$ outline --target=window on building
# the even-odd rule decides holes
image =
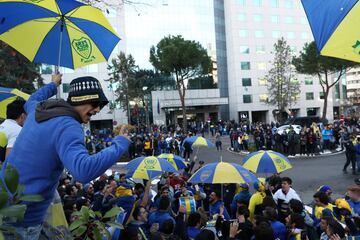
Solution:
[[[294,8],[294,4],[293,0],[286,0],[285,3],[285,7],[288,8]]]
[[[302,17],[300,18],[300,22],[303,26],[304,25],[308,24],[307,18],[306,17]]]
[[[305,78],[305,85],[313,85],[313,79],[311,78]]]
[[[274,23],[279,23],[279,16],[277,15],[271,15],[271,22]]]
[[[249,54],[250,52],[250,50],[248,46],[240,46],[240,53],[243,54]]]
[[[243,29],[239,30],[239,36],[242,38],[247,38],[248,36],[248,31],[246,29]]]
[[[270,0],[271,6],[271,7],[276,8],[280,7],[279,6],[279,0]]]
[[[342,95],[345,100],[347,97],[347,85],[346,84],[342,84],[342,91],[343,95]]]
[[[260,78],[259,80],[258,78],[259,86],[266,86],[267,84],[267,80],[264,78]]]
[[[242,86],[246,87],[251,86],[252,86],[251,82],[251,78],[242,78]]]
[[[259,70],[266,70],[266,63],[265,62],[261,62],[257,64],[258,71]]]
[[[42,64],[40,69],[40,71],[41,69],[40,74],[52,74],[53,72],[53,67],[52,65]]]
[[[256,53],[259,54],[265,54],[266,53],[265,49],[265,45],[257,45],[256,48]]]
[[[246,20],[246,14],[245,13],[242,13],[238,14],[238,20],[242,22],[245,22]]]
[[[255,22],[262,22],[263,18],[263,16],[259,14],[255,14],[253,15],[254,21]]]
[[[319,108],[309,108],[305,109],[307,110],[307,116],[317,116],[317,113]]]
[[[264,36],[264,32],[262,30],[259,30],[255,31],[255,37],[258,38],[263,38]]]
[[[307,92],[306,95],[306,100],[314,100],[314,93],[312,92]]]
[[[262,0],[253,0],[253,5],[257,7],[263,6],[262,5]]]
[[[62,83],[63,93],[69,93],[70,89],[70,84],[68,83]]]
[[[294,17],[290,16],[286,17],[285,18],[285,23],[289,24],[293,24],[294,22]]]
[[[308,39],[309,37],[307,32],[302,32],[301,34],[301,38],[304,39]]]
[[[295,101],[299,101],[300,99],[300,93],[297,93],[297,95],[296,93],[294,97],[293,95],[293,100]]]
[[[243,103],[252,103],[252,95],[243,95]]]
[[[324,92],[319,92],[319,97],[320,99],[324,99]]]
[[[259,101],[262,102],[267,102],[268,100],[268,95],[266,94],[263,94],[259,95]]]
[[[340,86],[339,81],[335,86],[335,99],[340,99]]]
[[[241,62],[241,70],[250,70],[250,62]]]
[[[280,31],[272,31],[272,37],[276,39],[280,38],[280,34],[281,36]]]
[[[238,5],[245,6],[246,4],[246,0],[236,0],[236,2]]]
[[[293,32],[288,32],[287,34],[287,38],[290,39],[295,39],[295,33]]]

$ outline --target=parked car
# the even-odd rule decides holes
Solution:
[[[310,127],[313,122],[317,123],[318,124],[322,122],[320,118],[321,117],[313,116],[309,116],[307,117],[298,117],[290,118],[283,124],[288,125],[298,125],[303,126]]]
[[[283,134],[284,130],[287,134],[290,129],[290,127],[293,127],[295,132],[298,134],[300,134],[302,127],[299,125],[285,125],[278,127],[277,130],[280,135]]]

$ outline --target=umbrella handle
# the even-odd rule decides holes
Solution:
[[[61,21],[60,31],[59,48],[58,59],[58,63],[56,67],[55,65],[55,74],[59,74],[61,72],[59,71],[61,60],[62,44],[63,33],[64,23],[64,16],[62,16],[60,21]],[[56,98],[59,99],[61,98],[60,93],[60,85],[59,87],[58,85],[57,90]]]

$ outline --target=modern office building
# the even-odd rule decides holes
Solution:
[[[264,77],[272,66],[274,44],[280,37],[284,37],[291,48],[294,54],[298,54],[302,49],[305,43],[313,41],[312,33],[300,1],[294,0],[235,0],[233,1],[224,1],[224,6],[226,45],[229,103],[229,117],[238,121],[242,118],[246,118],[253,122],[269,122],[274,120],[272,112],[275,108],[265,103],[268,97],[267,82]],[[322,89],[316,77],[298,75],[297,78],[301,84],[301,89],[297,103],[290,107],[294,115],[299,116],[307,116],[316,115],[321,116],[323,103],[322,96]],[[329,98],[327,119],[333,120],[333,106],[332,95]]]
[[[219,56],[226,53],[224,51],[218,54],[218,35],[216,32],[216,16],[214,16],[214,8],[218,7],[216,1],[212,0],[203,0],[199,1],[187,0],[182,1],[176,0],[146,0],[142,4],[125,6],[125,19],[127,44],[126,53],[132,55],[140,68],[153,69],[153,67],[149,61],[150,50],[151,46],[156,46],[163,37],[171,35],[175,36],[180,35],[187,40],[194,40],[200,43],[207,51],[213,62],[213,79],[222,87],[226,85],[226,65],[223,64],[224,56],[219,62]],[[207,121],[208,119],[217,120],[221,118],[219,112],[220,106],[227,106],[227,94],[219,96],[219,89],[211,89],[207,91],[202,91],[205,95],[199,95],[199,91],[191,90],[187,91],[186,96],[186,102],[189,109],[187,117],[189,121]],[[157,91],[152,93],[152,104],[154,122],[160,124],[181,122],[182,117],[181,108],[177,91],[165,91],[162,93]],[[223,44],[225,40],[224,32],[221,33]],[[210,101],[213,97],[217,101]],[[157,106],[161,106],[158,113]]]

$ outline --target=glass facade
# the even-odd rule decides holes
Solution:
[[[314,93],[312,92],[307,92],[306,95],[306,100],[314,100]]]
[[[145,4],[139,4],[139,7],[135,7],[131,4],[124,4],[126,26],[125,30],[126,38],[125,36],[127,54],[131,54],[140,68],[153,68],[149,60],[150,50],[151,46],[156,45],[165,36],[173,35],[174,36],[180,35],[187,40],[194,40],[200,43],[208,52],[209,56],[216,60],[215,25],[214,0],[204,0],[200,1],[186,0],[182,1],[172,0],[167,0],[165,5],[162,1],[152,0],[147,0]],[[245,0],[237,2],[240,4],[245,4]],[[225,33],[222,37],[225,38]]]
[[[241,62],[241,70],[250,70],[250,62]]]
[[[249,54],[250,52],[250,48],[247,46],[240,46],[240,53],[243,54]]]
[[[242,78],[242,86],[247,87],[248,86],[252,86],[251,82],[251,78]]]
[[[252,95],[243,95],[243,103],[252,103]]]
[[[228,86],[227,60],[227,55],[226,51],[227,49],[226,45],[225,32],[225,23],[224,0],[214,0],[214,11],[215,31],[216,49],[217,51],[216,58],[218,70],[218,85],[220,92],[220,97],[229,97]],[[222,105],[220,108],[221,119],[227,119],[229,116],[229,105]]]

